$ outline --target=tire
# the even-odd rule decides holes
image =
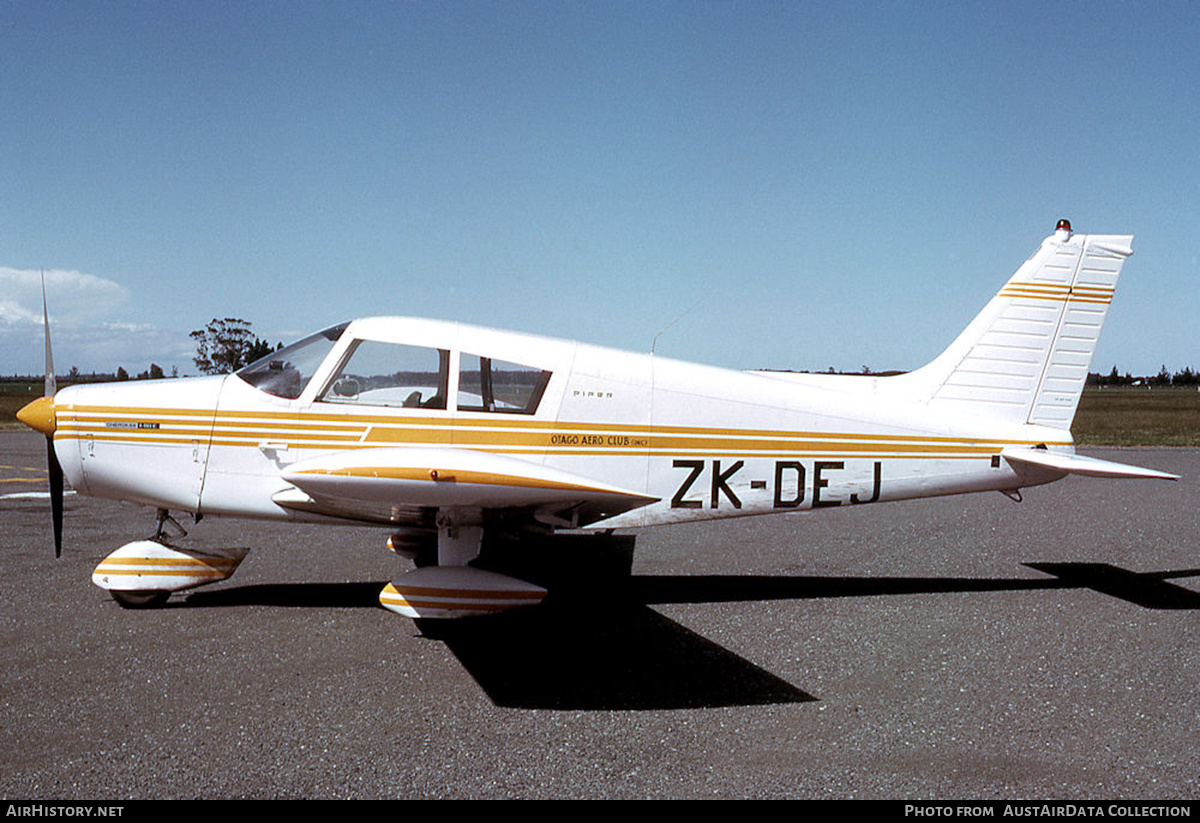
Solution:
[[[145,609],[158,608],[165,605],[172,592],[164,590],[149,590],[121,591],[111,590],[110,593],[113,598],[122,608],[131,609]]]

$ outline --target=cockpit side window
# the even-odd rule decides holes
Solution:
[[[482,411],[513,414],[535,414],[552,372],[524,365],[507,362],[472,354],[462,353],[460,363],[458,398],[458,409],[466,411]]]
[[[238,377],[253,386],[269,394],[286,399],[298,399],[315,372],[324,361],[349,324],[343,323],[314,334],[251,363],[236,373]]]
[[[447,409],[449,366],[449,351],[441,349],[363,340],[356,342],[349,357],[318,399],[322,402],[357,405],[434,409]]]

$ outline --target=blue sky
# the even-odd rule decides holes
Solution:
[[[1193,3],[402,2],[7,2],[0,17],[0,374],[41,372],[39,270],[46,269],[57,370],[142,371],[152,362],[192,374],[190,333],[215,317],[241,316],[274,343],[359,315],[394,314],[448,318],[638,350],[684,313],[657,341],[660,354],[737,368],[916,368],[942,350],[1063,216],[1082,232],[1135,234],[1134,246],[1092,369],[1147,373],[1200,365],[1200,50],[1200,6]]]

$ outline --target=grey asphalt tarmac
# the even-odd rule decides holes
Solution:
[[[151,509],[68,496],[64,558],[54,561],[47,500],[20,495],[45,490],[43,440],[34,433],[0,431],[0,710],[0,794],[7,798],[88,799],[225,797],[652,798],[1177,799],[1200,795],[1200,449],[1093,451],[1087,453],[1182,474],[1181,483],[1069,479],[1027,492],[1020,505],[997,493],[648,530],[638,535],[631,578],[614,577],[609,554],[579,561],[604,570],[558,587],[540,608],[431,632],[377,606],[378,590],[409,567],[384,549],[386,531],[205,520],[190,530],[194,545],[251,545],[251,554],[231,581],[176,596],[160,611],[126,611],[90,582],[91,569],[110,551],[153,530]]]

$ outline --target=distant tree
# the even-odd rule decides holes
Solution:
[[[1118,386],[1127,381],[1123,380],[1115,364],[1107,375],[1103,375],[1099,373],[1089,373],[1085,383],[1090,386]]]
[[[117,381],[125,381],[129,380],[129,376],[127,371],[122,367],[118,367],[116,374]]]
[[[247,364],[265,357],[282,346],[280,343],[273,347],[267,341],[256,338],[249,350],[247,356]]]
[[[221,320],[214,318],[204,329],[191,332],[190,337],[196,341],[196,354],[193,359],[197,369],[206,374],[221,374],[230,373],[255,360],[273,351],[270,345],[254,336],[250,329],[251,323],[242,319],[228,318]]]
[[[149,370],[149,379],[161,379],[165,376],[162,368],[156,364],[152,363]]]

